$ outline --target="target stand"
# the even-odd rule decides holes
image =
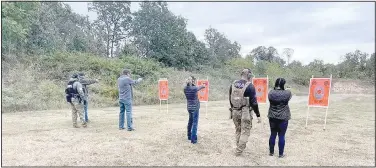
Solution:
[[[206,80],[199,80],[199,78],[197,78],[197,80],[196,85],[199,86],[203,84],[206,84],[205,88],[201,90],[198,93],[197,92],[200,103],[205,103],[205,118],[207,118],[208,106],[209,89],[209,84],[208,75]]]
[[[160,106],[159,111],[161,112],[162,105],[162,101],[166,101],[166,106],[167,112],[168,114],[168,99],[169,95],[168,80],[167,78],[160,78],[158,82],[159,94]]]
[[[315,107],[320,108],[324,108],[326,109],[324,123],[324,129],[322,130],[326,130],[327,116],[329,107],[329,103],[330,93],[332,82],[332,75],[331,73],[330,78],[314,78],[313,74],[310,80],[309,92],[308,99],[308,105],[306,119],[306,123],[305,128],[307,128],[310,108]]]
[[[268,87],[269,81],[268,75],[267,74],[266,78],[253,78],[252,80],[252,84],[254,85],[256,93],[257,100],[258,104],[267,104]]]
[[[269,88],[269,79],[267,74],[266,78],[264,77],[253,78],[252,80],[252,84],[254,85],[256,93],[257,103],[260,104],[266,105],[267,103]],[[253,113],[249,115],[252,115],[253,117],[254,111],[253,112]]]

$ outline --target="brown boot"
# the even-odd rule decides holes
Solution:
[[[241,156],[243,152],[237,149],[235,151],[235,156]]]

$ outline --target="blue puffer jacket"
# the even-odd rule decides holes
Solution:
[[[199,110],[200,106],[200,101],[199,103],[197,92],[206,87],[202,86],[198,87],[193,85],[194,86],[187,86],[184,88],[184,92],[187,100],[187,110],[190,111],[194,111]]]

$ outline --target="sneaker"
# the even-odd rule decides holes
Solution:
[[[84,129],[85,128],[87,127],[87,123],[83,123],[82,125]]]
[[[131,128],[133,129],[128,129],[128,131],[135,131],[135,129]]]
[[[75,128],[79,128],[80,127],[76,124],[73,124],[74,129]]]
[[[126,128],[119,128],[119,130],[124,130]]]
[[[269,156],[274,156],[274,154],[272,153],[270,153]]]
[[[286,156],[284,155],[279,155],[279,158],[284,158]]]

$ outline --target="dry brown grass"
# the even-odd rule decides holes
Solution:
[[[253,126],[247,147],[242,157],[234,157],[234,127],[232,120],[228,120],[227,102],[209,102],[207,118],[205,118],[205,105],[202,104],[199,122],[198,139],[199,144],[191,145],[186,138],[187,113],[184,104],[169,104],[169,112],[159,110],[159,106],[134,106],[134,116],[135,132],[118,131],[118,108],[89,109],[89,116],[92,121],[87,128],[73,129],[71,121],[71,116],[68,108],[64,110],[21,112],[17,113],[3,113],[2,136],[2,161],[4,166],[131,166],[184,166],[309,166],[375,166],[375,119],[374,96],[353,95],[352,97],[341,95],[332,95],[331,104],[328,115],[327,130],[323,132],[325,109],[311,109],[308,129],[304,129],[306,110],[306,96],[300,97],[294,97],[291,103],[292,115],[286,137],[285,158],[281,159],[268,156],[268,144],[269,130],[266,117],[267,105],[260,105],[264,124],[258,124],[253,121]]]

